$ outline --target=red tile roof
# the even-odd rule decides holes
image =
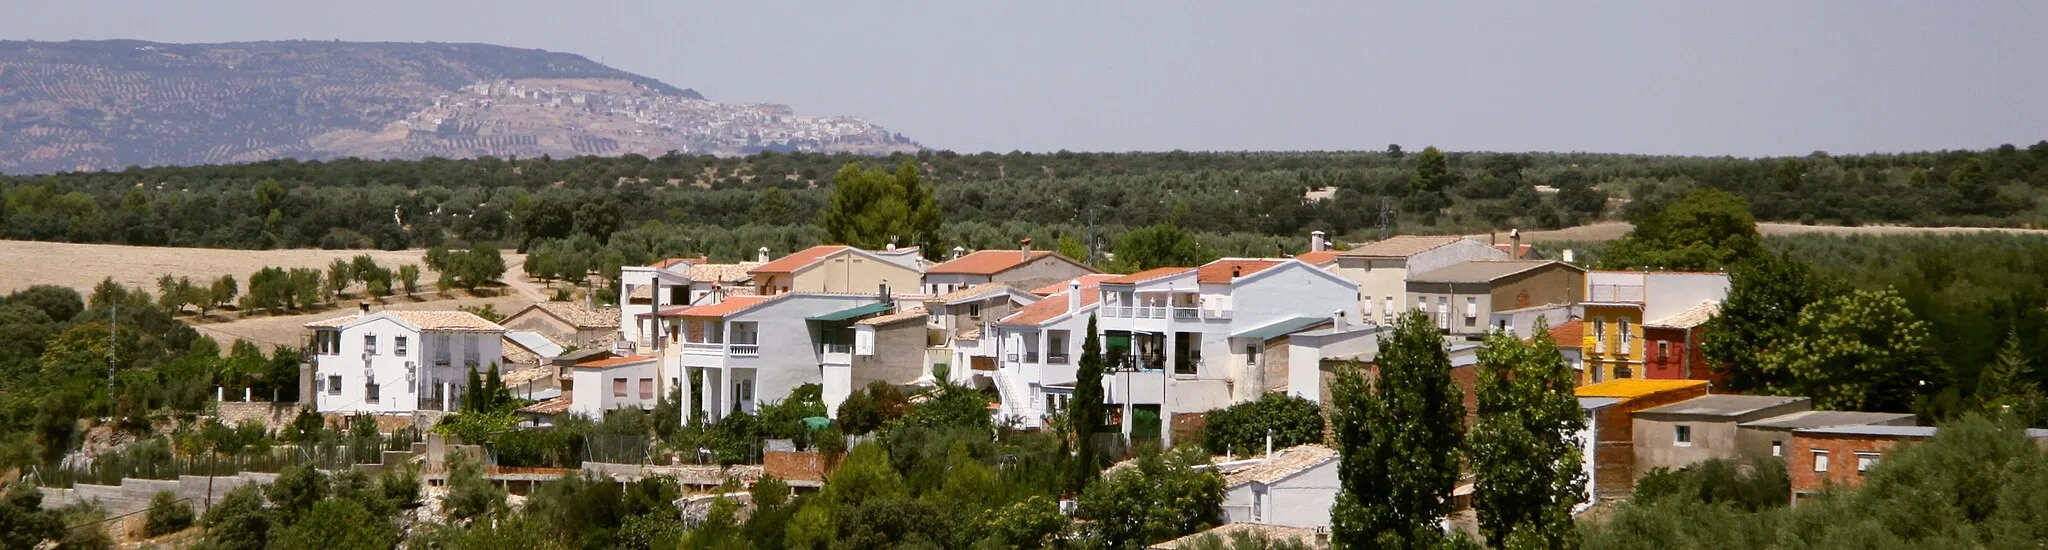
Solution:
[[[1294,258],[1309,264],[1319,266],[1335,260],[1339,255],[1341,251],[1329,250],[1323,251],[1307,252],[1297,255]]]
[[[947,274],[992,275],[1018,267],[1053,254],[1049,251],[995,250],[981,250],[931,267],[925,273],[930,274]]]
[[[1198,268],[1197,282],[1203,284],[1227,284],[1233,281],[1233,274],[1238,277],[1251,275],[1265,269],[1284,263],[1284,260],[1270,259],[1224,259],[1212,262]]]
[[[749,273],[791,273],[804,268],[826,257],[851,247],[843,245],[819,245],[795,252],[749,270]]]
[[[1133,284],[1152,280],[1191,271],[1197,269],[1189,267],[1161,267],[1099,281],[1099,284]]]
[[[697,264],[708,263],[708,257],[702,256],[694,258],[683,258],[681,257],[664,259],[656,262],[650,266],[659,269],[665,269],[681,263],[688,263]]]
[[[999,324],[1016,325],[1037,325],[1068,313],[1069,296],[1063,292],[1051,296],[1022,308],[1015,313],[1001,320]],[[1098,302],[1101,293],[1084,289],[1081,293],[1081,306],[1086,306]]]
[[[660,358],[653,355],[634,355],[636,356],[616,357],[584,362],[575,364],[574,368],[606,368],[638,364],[654,361]]]
[[[1578,349],[1583,347],[1583,338],[1584,324],[1582,320],[1574,319],[1549,329],[1549,334],[1557,348],[1563,348]]]
[[[1083,290],[1097,288],[1102,281],[1121,277],[1115,274],[1088,274],[1074,279],[1061,281],[1031,290],[1032,295],[1047,296],[1067,291],[1069,281],[1079,281]]]
[[[665,316],[670,315],[686,317],[697,317],[720,318],[750,308],[755,305],[775,299],[773,296],[730,296],[716,304],[692,307],[673,314],[664,313]],[[791,294],[782,294],[786,296]]]

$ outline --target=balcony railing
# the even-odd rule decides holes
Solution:
[[[1059,354],[1048,354],[1045,361],[1049,364],[1069,364],[1069,356],[1060,352]]]
[[[729,353],[731,356],[744,357],[753,357],[759,355],[759,344],[733,344],[729,346]]]
[[[1644,302],[1645,291],[1643,286],[1637,285],[1589,284],[1588,301],[1597,302],[1624,303],[1639,303]]]
[[[1175,320],[1186,321],[1192,321],[1200,319],[1200,309],[1193,307],[1174,307],[1172,310],[1172,315]]]
[[[682,348],[685,353],[717,355],[725,353],[726,349],[725,345],[720,343],[686,342],[682,344]]]
[[[822,344],[820,347],[820,353],[827,354],[852,354],[852,344]]]
[[[1026,351],[1023,356],[1024,363],[1038,363],[1040,356],[1039,352],[1035,351]]]

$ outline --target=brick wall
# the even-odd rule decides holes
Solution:
[[[233,426],[249,420],[260,422],[268,429],[278,429],[290,423],[296,415],[301,406],[297,403],[242,402],[216,402],[217,418],[226,425]]]
[[[1685,379],[1685,363],[1687,354],[1686,330],[1680,329],[1645,327],[1644,349],[1645,353],[1643,378],[1652,379]],[[1666,349],[1665,353],[1659,354],[1660,345]]]
[[[804,481],[823,482],[837,463],[830,457],[826,457],[815,451],[764,451],[763,472],[790,481]]]
[[[1919,438],[1901,439],[1876,436],[1841,434],[1811,434],[1795,432],[1784,451],[1795,504],[1801,495],[1819,491],[1829,483],[1854,487],[1861,484],[1864,475],[1858,470],[1857,452],[1886,454],[1896,445]],[[1826,451],[1829,458],[1827,472],[1816,472],[1814,466],[1816,449]]]
[[[1201,428],[1206,424],[1206,413],[1193,413],[1175,412],[1172,417],[1172,436],[1175,443],[1199,441]]]

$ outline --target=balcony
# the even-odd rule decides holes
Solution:
[[[1201,314],[1204,319],[1211,320],[1228,320],[1232,319],[1232,311],[1227,309],[1210,309],[1208,310],[1202,310]]]
[[[1201,311],[1195,307],[1173,307],[1171,310],[1172,316],[1175,320],[1182,321],[1194,321],[1199,320]]]
[[[1046,355],[1046,363],[1051,364],[1068,364],[1070,360],[1069,356],[1063,353],[1056,353]]]
[[[826,365],[850,365],[852,360],[852,346],[848,344],[823,344],[819,346],[820,362]]]
[[[729,355],[736,357],[758,357],[760,349],[758,344],[732,344],[728,347],[729,351]]]
[[[1620,303],[1644,303],[1644,287],[1640,285],[1590,284],[1587,300],[1591,302]]]
[[[697,355],[724,355],[726,352],[726,346],[721,343],[710,343],[686,342],[682,344],[682,351],[684,354]]]

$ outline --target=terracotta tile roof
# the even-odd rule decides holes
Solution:
[[[686,275],[693,281],[726,283],[743,281],[751,279],[750,271],[766,264],[759,262],[739,262],[728,264],[694,264],[689,267]]]
[[[1548,329],[1548,333],[1557,348],[1581,349],[1583,345],[1583,338],[1584,324],[1582,320],[1573,319]]]
[[[1717,314],[1720,306],[1720,301],[1707,300],[1699,303],[1690,308],[1665,318],[1645,323],[1649,327],[1688,329],[1702,325]]]
[[[1060,281],[1037,288],[1030,291],[1033,295],[1048,296],[1067,291],[1070,281],[1079,281],[1082,290],[1097,288],[1102,281],[1116,278],[1120,275],[1112,274],[1101,274],[1089,274],[1073,279]]]
[[[1068,313],[1069,297],[1063,292],[1033,303],[1000,320],[998,324],[1031,326],[1040,324]],[[1084,309],[1089,305],[1097,303],[1101,293],[1084,289],[1081,293],[1081,305]]]
[[[620,324],[619,310],[615,308],[587,309],[578,304],[569,302],[549,301],[538,303],[531,307],[538,308],[579,328],[618,328]]]
[[[1050,251],[1038,250],[1033,251],[1013,250],[982,250],[932,266],[927,270],[927,274],[949,274],[992,275],[1006,271],[1052,254]]]
[[[1152,280],[1191,271],[1197,269],[1190,267],[1161,267],[1099,281],[1099,284],[1133,284]]]
[[[704,317],[713,318],[719,318],[748,309],[756,305],[777,299],[773,296],[730,296],[716,304],[689,307],[673,313],[663,312],[662,316]],[[786,293],[778,296],[788,296],[793,294]]]
[[[684,258],[680,257],[663,259],[654,263],[649,266],[659,269],[666,269],[679,264],[699,264],[708,262],[708,257],[702,256],[692,258]]]
[[[439,310],[412,311],[388,310],[374,313],[370,315],[388,314],[397,319],[425,330],[473,332],[503,332],[504,327],[468,312]],[[345,326],[357,320],[361,315],[350,315],[306,323],[305,328],[333,328]]]
[[[574,368],[595,368],[599,369],[638,364],[656,361],[659,357],[652,355],[632,355],[634,356],[616,357],[576,363]]]
[[[1337,452],[1331,448],[1316,444],[1308,444],[1277,451],[1273,457],[1262,462],[1231,472],[1225,476],[1226,487],[1234,487],[1252,482],[1271,483],[1337,458]]]
[[[1197,282],[1203,284],[1227,284],[1232,282],[1235,277],[1248,276],[1268,268],[1284,263],[1287,260],[1275,259],[1233,259],[1218,260],[1197,268]]]
[[[749,273],[792,273],[809,266],[826,257],[850,248],[844,245],[817,245],[782,257],[748,270]]]
[[[533,367],[527,368],[514,369],[502,375],[501,380],[507,384],[520,384],[547,379],[555,375],[555,369],[548,367]]]
[[[573,394],[566,393],[560,396],[533,404],[519,409],[521,413],[545,415],[553,416],[565,413],[573,404]]]
[[[979,326],[957,329],[954,334],[954,338],[958,340],[977,341],[981,338],[982,332]]]
[[[979,297],[1003,293],[1014,288],[1004,283],[984,283],[931,298],[932,301],[947,303]]]
[[[539,355],[507,339],[503,343],[501,347],[501,359],[503,363],[510,365],[537,365],[541,363],[541,359]]]
[[[1356,246],[1351,250],[1342,252],[1342,256],[1371,257],[1407,257],[1453,243],[1463,238],[1459,236],[1442,236],[1400,235],[1383,240]]]
[[[1335,260],[1341,253],[1340,251],[1330,250],[1323,251],[1307,252],[1294,256],[1294,259],[1302,261],[1311,265],[1321,266]]]
[[[861,325],[876,326],[885,325],[912,320],[921,320],[928,317],[928,311],[921,307],[915,307],[895,313],[872,317],[858,321],[854,324]]]

